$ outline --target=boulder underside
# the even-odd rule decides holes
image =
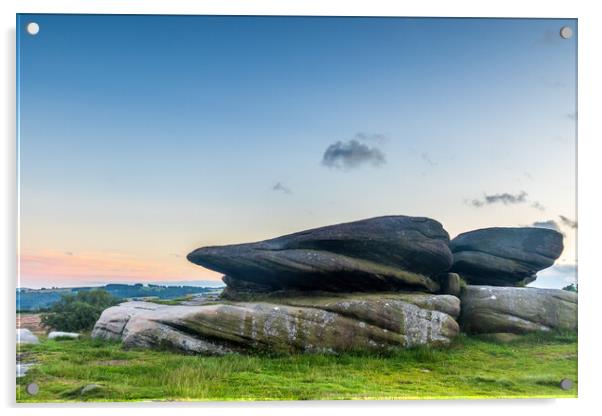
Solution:
[[[173,306],[142,302],[127,302],[104,310],[92,333],[95,338],[122,340],[126,347],[160,348],[195,354],[221,355],[225,353],[264,350],[283,352],[339,352],[351,350],[366,350],[379,351],[423,345],[446,345],[459,333],[459,327],[455,319],[460,313],[460,301],[455,296],[445,295],[391,293],[387,294],[351,294],[317,297],[293,297],[281,299],[281,303],[261,302],[247,302],[215,303],[199,306]]]

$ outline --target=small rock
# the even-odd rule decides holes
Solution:
[[[459,297],[460,296],[463,284],[464,283],[461,278],[457,273],[445,273],[441,275],[440,274],[439,279],[441,287],[441,293],[452,295]]]
[[[33,334],[29,329],[24,328],[20,328],[16,330],[17,345],[18,344],[38,344],[39,342],[38,337]]]
[[[80,333],[66,332],[57,331],[53,331],[48,334],[48,339],[64,338],[68,338],[75,339],[80,337]]]

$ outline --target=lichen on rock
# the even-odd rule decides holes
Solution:
[[[459,333],[459,327],[454,318],[459,314],[459,301],[456,297],[445,295],[387,293],[366,295],[352,294],[347,296],[340,294],[335,297],[311,298],[286,298],[284,303],[252,302],[228,302],[199,306],[178,306],[160,305],[144,302],[128,302],[105,310],[93,329],[92,337],[121,339],[126,347],[166,348],[187,353],[218,355],[233,352],[264,350],[279,352],[338,352],[352,350],[384,350],[422,345],[446,345]]]

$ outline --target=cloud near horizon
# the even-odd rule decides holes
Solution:
[[[355,139],[346,142],[338,141],[330,145],[326,150],[322,159],[322,164],[330,168],[343,169],[352,169],[360,167],[363,165],[370,165],[374,167],[378,167],[386,163],[385,155],[377,146],[371,147]]]
[[[540,228],[544,228],[551,229],[556,231],[561,232],[559,224],[556,221],[552,220],[549,220],[545,221],[537,221],[532,224],[532,227]]]
[[[559,215],[559,217],[562,223],[563,224],[573,229],[575,229],[579,226],[578,225],[577,221],[571,219],[565,216],[561,215]]]
[[[473,199],[467,202],[471,205],[475,207],[482,207],[488,205],[499,203],[506,205],[518,204],[527,202],[527,195],[528,195],[525,191],[521,191],[519,194],[502,193],[489,195],[485,194],[483,199]]]
[[[540,211],[545,211],[546,209],[546,207],[542,205],[539,201],[534,201],[531,205],[531,207],[536,209]]]

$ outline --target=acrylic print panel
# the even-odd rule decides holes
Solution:
[[[173,400],[177,401],[577,397],[576,163],[576,19],[500,19],[62,15],[18,15],[19,281],[17,291],[18,370],[17,402]]]

